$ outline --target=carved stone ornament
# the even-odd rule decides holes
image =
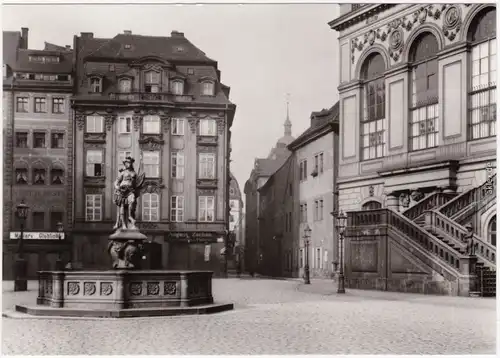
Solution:
[[[100,294],[105,296],[109,296],[113,291],[113,287],[111,282],[102,282],[100,285]]]
[[[197,125],[198,120],[195,118],[189,118],[188,121],[190,128],[192,133],[196,133]]]
[[[78,282],[68,282],[68,295],[76,295],[79,293],[80,289],[80,283]]]
[[[147,285],[147,295],[159,295],[160,287],[160,286],[159,282],[148,282]]]
[[[389,37],[389,54],[393,60],[397,62],[398,61],[403,49],[404,40],[403,39],[404,34],[402,28],[397,28],[399,29],[394,29],[391,33]]]
[[[80,114],[78,115],[76,115],[76,122],[78,130],[83,130],[85,126],[85,116]]]
[[[85,143],[104,144],[105,144],[106,140],[106,134],[105,132],[103,133],[84,133],[84,139]]]
[[[164,140],[160,139],[160,136],[148,135],[146,138],[146,136],[140,139],[139,142],[140,146],[142,150],[153,151],[160,150],[164,143]]]
[[[133,116],[134,130],[135,131],[137,132],[140,128],[141,122],[142,117],[140,116]]]
[[[402,194],[401,194],[399,198],[402,206],[405,208],[408,208],[410,204],[410,196],[408,194],[404,193]]]
[[[369,196],[372,197],[374,196],[374,189],[373,185],[370,185],[369,188]]]
[[[130,283],[130,289],[129,291],[131,295],[133,295],[138,296],[142,294],[142,283],[140,282],[134,282]]]
[[[84,285],[84,295],[88,296],[90,295],[94,295],[96,291],[96,283],[94,282],[85,282]]]
[[[176,283],[174,282],[165,282],[164,285],[164,295],[175,295],[176,293]]]
[[[161,178],[156,179],[152,178],[149,178],[144,181],[142,192],[147,193],[154,193],[158,194],[160,193],[160,189],[163,187]]]
[[[418,202],[424,198],[424,194],[421,192],[417,190],[413,190],[411,194],[411,199],[416,202]]]
[[[115,116],[113,115],[107,115],[105,118],[105,123],[106,131],[111,131],[115,118]]]
[[[164,133],[169,133],[170,129],[171,118],[173,117],[167,116],[162,116],[160,117]]]
[[[443,32],[446,37],[451,41],[453,41],[460,30],[461,26],[461,12],[459,7],[455,5],[451,5],[445,12],[444,16],[443,25]]]
[[[224,119],[218,119],[217,122],[218,132],[219,134],[223,134],[224,133],[225,123]]]

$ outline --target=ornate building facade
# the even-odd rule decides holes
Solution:
[[[136,159],[136,170],[146,174],[146,184],[138,203],[137,213],[139,228],[152,240],[150,267],[178,269],[209,269],[219,272],[221,268],[219,253],[229,229],[229,153],[230,131],[236,107],[229,101],[229,88],[221,83],[217,62],[209,58],[181,33],[174,30],[169,38],[133,35],[129,30],[110,39],[94,38],[93,33],[83,33],[74,39],[77,86],[73,101],[75,113],[75,196],[74,261],[85,267],[107,267],[108,261],[106,250],[107,240],[117,214],[113,201],[113,183],[125,157],[130,156]]]
[[[440,271],[442,279],[451,285],[450,292],[462,286],[459,279],[464,245],[462,238],[467,234],[466,225],[471,224],[481,253],[478,258],[492,273],[496,268],[493,260],[496,242],[496,178],[496,9],[494,4],[439,4],[435,5],[385,4],[352,5],[341,4],[341,16],[330,23],[331,28],[339,32],[340,61],[339,72],[341,82],[339,86],[340,112],[339,205],[344,211],[377,210],[387,216],[389,231],[397,227],[398,237],[390,237],[394,244],[389,244],[395,266],[382,275],[384,268],[369,258],[374,252],[380,231],[370,231],[369,224],[373,218],[354,213],[350,223],[357,241],[346,247],[346,262],[351,286],[402,290],[407,288],[407,277],[400,272],[416,272],[414,291],[428,290],[426,280],[434,282],[431,272]],[[409,250],[414,244],[427,253],[416,260]],[[457,249],[449,251],[441,237],[454,241]],[[355,260],[364,255],[364,262]],[[412,219],[420,220],[420,227]]]
[[[18,242],[20,223],[15,213],[16,207],[22,201],[29,206],[29,213],[24,226],[24,255],[28,264],[27,273],[29,278],[36,278],[36,271],[46,269],[54,269],[56,259],[60,252],[68,260],[70,255],[71,231],[73,222],[72,211],[73,196],[72,185],[73,161],[73,140],[72,113],[70,102],[73,83],[72,66],[72,51],[67,47],[55,46],[41,50],[32,50],[28,48],[28,28],[23,28],[21,32],[9,31],[3,32],[3,96],[4,156],[3,265],[4,279],[12,279],[12,269]],[[60,221],[63,225],[65,233],[59,234],[57,225]]]
[[[230,183],[229,194],[230,206],[229,229],[230,232],[234,241],[234,246],[232,252],[233,252],[235,261],[241,260],[242,268],[244,259],[243,255],[245,246],[243,226],[243,220],[244,210],[241,189],[234,175],[230,172]]]

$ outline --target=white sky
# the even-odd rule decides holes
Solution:
[[[309,126],[309,117],[311,112],[331,107],[338,99],[338,52],[337,33],[326,24],[338,16],[338,4],[224,5],[118,5],[2,5],[2,30],[20,31],[21,27],[29,27],[29,48],[42,49],[45,41],[61,45],[73,45],[73,36],[82,32],[93,32],[95,37],[109,38],[130,29],[134,34],[168,36],[173,29],[184,32],[186,37],[211,58],[218,61],[222,82],[231,87],[230,100],[237,105],[236,115],[232,128],[232,158],[231,169],[238,181],[242,191],[252,169],[255,157],[266,157],[278,138],[283,135],[283,124],[286,113],[286,93],[290,93],[290,118],[293,124],[292,134],[296,137]]]

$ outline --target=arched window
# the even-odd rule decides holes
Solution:
[[[385,71],[385,61],[379,53],[374,53],[367,58],[363,64],[361,76],[365,82],[364,87],[364,115],[361,121],[361,145],[362,149],[361,154],[363,160],[379,158],[384,156],[384,148],[386,140],[385,124],[385,83],[383,74]]]
[[[17,162],[14,164],[15,172],[15,183],[18,184],[23,185],[27,185],[28,183],[28,165],[26,162],[22,161],[21,162]]]
[[[492,245],[496,247],[496,215],[491,218],[489,223],[488,226],[488,242],[492,244]]]
[[[64,169],[62,165],[58,163],[56,163],[52,166],[51,171],[51,176],[50,183],[53,185],[60,185],[64,184]]]
[[[94,93],[98,93],[102,92],[102,79],[98,77],[91,77],[90,80],[90,92]]]
[[[45,166],[40,162],[36,162],[32,165],[33,175],[32,180],[34,185],[44,185],[47,183],[46,180],[46,175],[47,171]]]
[[[132,89],[132,80],[128,78],[124,78],[119,81],[119,91],[122,93],[130,93]]]
[[[469,100],[469,139],[473,140],[493,136],[496,134],[496,8],[488,7],[479,13],[471,24],[468,35],[468,39],[472,42],[471,61],[471,84]]]
[[[171,92],[175,95],[182,95],[184,92],[184,85],[183,81],[179,80],[175,80],[171,82]]]
[[[362,205],[362,210],[370,210],[381,209],[382,207],[381,203],[380,203],[376,201],[369,201]]]
[[[214,95],[214,83],[210,81],[204,81],[206,82],[202,82],[202,95],[206,95],[210,96]]]
[[[161,77],[159,72],[153,71],[148,71],[144,73],[144,91],[147,93],[158,93],[160,88]]]
[[[438,104],[438,68],[437,53],[439,48],[437,40],[433,34],[427,32],[420,35],[413,43],[410,52],[410,60],[412,63],[412,93],[410,113],[409,136],[409,142],[410,150],[417,150],[434,147],[439,144],[438,139],[439,130],[438,125],[439,121]]]
[[[159,195],[155,193],[146,193],[142,195],[142,220],[150,222],[159,220]]]

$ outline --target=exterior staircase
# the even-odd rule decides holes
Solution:
[[[462,224],[469,222],[473,215],[487,206],[496,203],[496,174],[482,185],[467,191],[459,195],[455,194],[433,193],[417,204],[403,212],[403,215],[454,251],[466,257],[466,242],[465,238],[469,231]],[[496,248],[478,235],[473,234],[473,242],[476,247],[477,262],[475,272],[477,276],[477,294],[484,297],[496,296]]]

